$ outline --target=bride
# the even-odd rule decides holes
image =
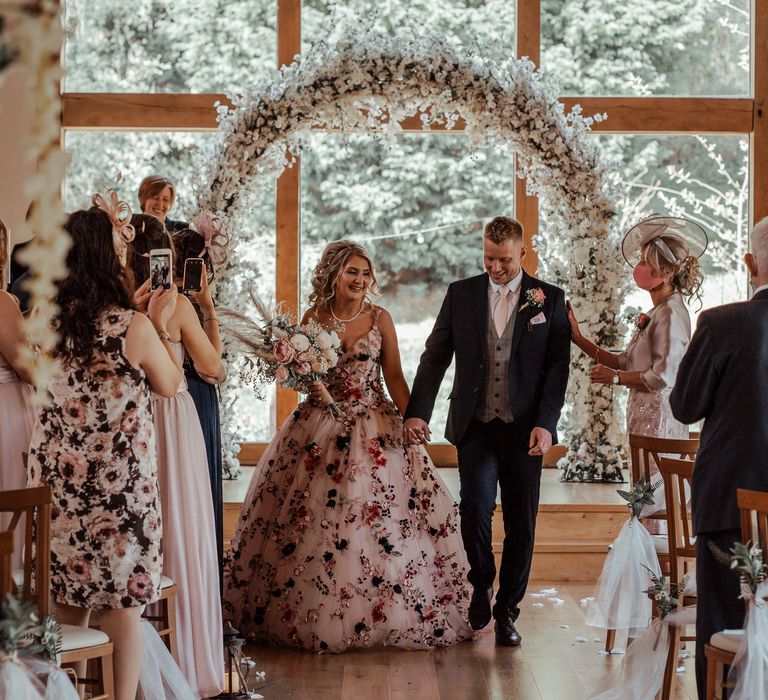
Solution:
[[[467,566],[459,534],[457,508],[422,446],[410,446],[403,441],[402,416],[410,395],[402,372],[397,337],[390,313],[369,301],[378,288],[371,255],[361,246],[342,239],[328,244],[314,272],[310,305],[301,322],[314,318],[324,325],[341,328],[342,353],[337,366],[329,372],[327,385],[315,382],[311,394],[281,426],[259,463],[238,522],[224,576],[224,615],[252,640],[338,653],[354,647],[391,646],[420,649],[450,644],[472,637],[466,620],[469,594],[466,582]],[[327,391],[345,413],[344,419],[334,419],[322,404]],[[382,374],[392,399],[383,392]]]

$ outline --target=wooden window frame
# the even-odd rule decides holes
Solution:
[[[608,113],[610,119],[595,124],[592,130],[598,133],[663,134],[735,134],[748,136],[750,149],[750,225],[768,215],[768,0],[751,0],[751,94],[749,98],[605,97],[580,96],[563,98],[567,110],[579,102],[585,114]],[[219,94],[164,94],[66,93],[62,93],[62,140],[65,130],[210,131],[217,129],[214,102],[228,103],[226,96]],[[294,166],[283,173],[276,184],[276,298],[299,309],[299,276],[301,217],[301,164],[297,157]],[[527,56],[537,64],[540,60],[541,16],[540,0],[516,0],[515,27],[516,52],[518,56]],[[278,66],[290,63],[301,50],[301,0],[277,0],[277,50]],[[530,245],[532,234],[538,230],[538,199],[525,194],[525,180],[515,178],[515,214],[523,225],[530,254],[526,258],[526,267],[531,273],[537,269],[537,258]],[[276,396],[276,417],[279,425],[296,406],[296,393],[279,389]],[[455,449],[449,445],[432,445],[429,450],[437,466],[456,465]],[[264,443],[247,443],[242,445],[241,460],[247,464],[254,464],[265,448]],[[416,115],[400,123],[405,132],[424,132]],[[462,133],[464,124],[460,121],[452,131]],[[439,131],[444,128],[436,124],[432,129]]]

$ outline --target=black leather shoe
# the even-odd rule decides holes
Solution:
[[[515,647],[521,645],[521,637],[514,625],[514,620],[510,614],[506,614],[497,618],[495,624],[495,630],[496,642],[498,645]]]
[[[478,631],[486,627],[490,621],[492,616],[491,607],[491,602],[493,595],[493,589],[489,588],[485,590],[480,588],[474,588],[469,608],[469,622],[472,629]]]

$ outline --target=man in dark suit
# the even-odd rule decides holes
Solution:
[[[708,547],[710,541],[726,552],[741,538],[736,492],[740,488],[768,491],[768,326],[768,217],[756,225],[751,235],[752,252],[745,255],[745,262],[756,291],[751,300],[713,308],[700,314],[696,331],[679,368],[670,403],[674,417],[687,424],[704,419],[692,483],[692,510],[694,531],[697,536],[696,580],[697,584],[696,671],[699,698],[705,698],[706,670],[704,647],[714,632],[743,627],[744,604],[739,598],[739,580],[729,569],[716,561]]]
[[[556,439],[556,428],[564,400],[569,371],[570,335],[563,290],[527,275],[520,266],[525,254],[522,226],[515,219],[499,216],[487,223],[483,237],[485,274],[451,283],[420,361],[405,419],[405,437],[412,442],[429,440],[429,422],[441,381],[454,356],[456,364],[445,437],[457,447],[461,489],[460,494],[461,532],[470,567],[469,580],[474,589],[469,612],[469,622],[476,631],[485,627],[493,616],[496,621],[496,639],[499,644],[517,646],[521,641],[515,625],[530,573],[539,496],[542,457]],[[492,518],[499,484],[505,534],[496,601],[491,609],[496,568],[492,548]]]

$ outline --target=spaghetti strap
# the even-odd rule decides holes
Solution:
[[[378,320],[382,310],[382,308],[372,304],[372,314],[373,320],[372,329],[378,330]]]

